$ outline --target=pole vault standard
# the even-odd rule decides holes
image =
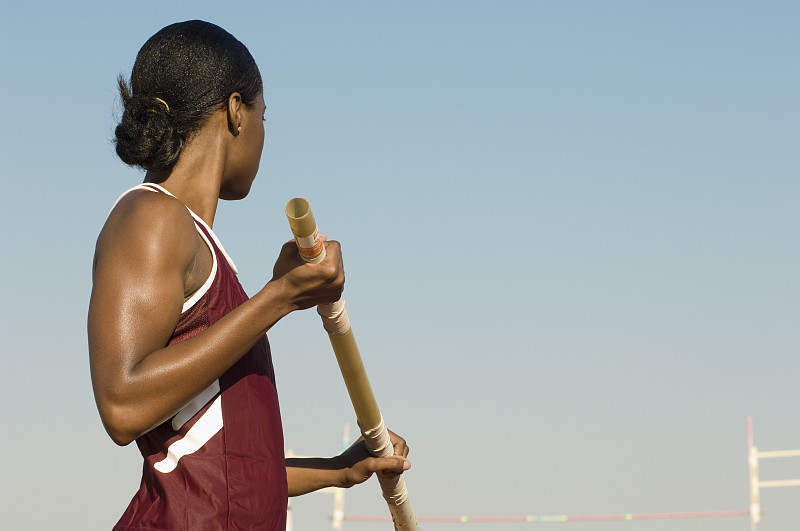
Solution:
[[[334,531],[343,531],[343,524],[345,515],[344,512],[344,488],[336,488],[334,494],[334,502],[333,523],[332,527]],[[350,441],[349,438],[349,424],[345,422],[342,441],[342,451],[345,451],[349,446]]]
[[[760,489],[766,488],[789,487],[795,487],[800,486],[800,478],[779,480],[763,481],[759,479],[759,460],[770,458],[800,457],[800,449],[771,451],[759,451],[754,443],[752,417],[747,417],[748,462],[750,473],[750,507],[751,531],[757,531],[757,525],[760,521],[761,512],[760,505]]]
[[[390,457],[394,451],[370,384],[349,321],[343,298],[334,303],[319,305],[317,310],[327,331],[351,400],[367,448],[375,457]],[[286,205],[286,214],[297,244],[300,256],[308,263],[319,263],[325,258],[325,249],[308,201],[302,198],[294,198]],[[420,529],[409,504],[407,489],[402,475],[388,477],[377,475],[397,531],[411,531]]]

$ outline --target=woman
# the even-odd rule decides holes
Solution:
[[[400,473],[409,467],[406,442],[394,435],[395,457],[380,459],[369,457],[360,443],[334,459],[284,460],[282,431],[270,351],[265,332],[288,313],[339,299],[345,278],[338,242],[326,242],[327,257],[321,264],[305,264],[299,259],[293,241],[283,246],[269,282],[249,300],[238,283],[235,267],[212,231],[218,199],[240,199],[246,197],[257,172],[264,141],[262,81],[257,66],[246,47],[220,27],[198,20],[167,26],[148,40],[138,54],[129,82],[119,79],[124,114],[116,131],[116,151],[124,163],[146,169],[144,183],[125,193],[113,208],[97,240],[88,323],[90,362],[94,393],[103,424],[113,440],[123,446],[135,440],[145,460],[141,486],[114,530],[171,529],[285,529],[287,495],[297,495],[328,486],[350,486],[364,481],[374,473]]]

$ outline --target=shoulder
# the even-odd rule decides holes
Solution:
[[[182,220],[191,223],[192,219],[186,207],[177,199],[167,194],[141,189],[134,189],[122,196],[109,214],[108,221],[137,222],[149,221],[157,223],[161,220],[172,222],[178,222]]]
[[[122,197],[111,211],[97,241],[95,262],[105,256],[112,255],[122,259],[131,259],[151,261],[173,260],[179,263],[188,264],[194,256],[196,233],[194,221],[186,207],[177,199],[166,194],[143,190],[133,190]]]

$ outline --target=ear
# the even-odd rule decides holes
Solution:
[[[229,130],[234,136],[238,136],[242,123],[242,112],[243,102],[240,93],[234,92],[229,96],[227,104],[227,112],[228,126]]]

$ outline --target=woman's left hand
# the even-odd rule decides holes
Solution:
[[[389,431],[390,439],[394,449],[393,455],[389,457],[373,457],[367,449],[362,437],[348,449],[334,459],[341,463],[342,478],[340,487],[348,488],[364,482],[375,473],[387,477],[400,474],[409,469],[411,465],[407,457],[409,453],[409,447],[401,436]]]

